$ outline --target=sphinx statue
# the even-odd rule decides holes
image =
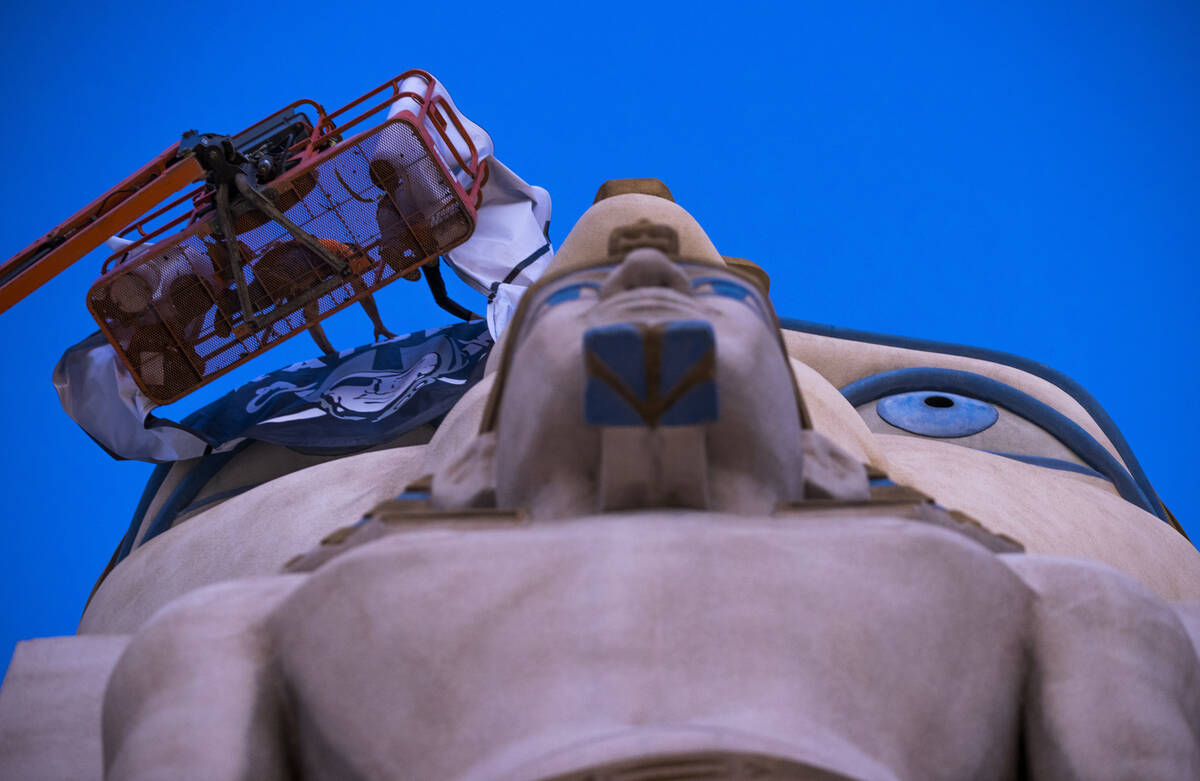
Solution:
[[[994,352],[819,327],[777,316],[763,268],[722,254],[657,179],[607,182],[513,314],[482,375],[445,417],[366,452],[338,458],[296,454],[259,442],[209,467],[199,498],[150,538],[146,530],[201,459],[175,465],[147,495],[129,549],[98,583],[75,637],[46,639],[18,651],[0,699],[0,768],[7,777],[258,779],[325,778],[550,781],[617,779],[1179,779],[1200,776],[1200,556],[1159,501],[1115,427],[1081,388],[1039,366]]]

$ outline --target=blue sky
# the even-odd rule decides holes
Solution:
[[[1068,3],[1034,3],[729,3],[479,4],[257,4],[247,11],[192,5],[9,4],[0,14],[3,176],[0,180],[0,257],[14,254],[191,129],[232,133],[300,96],[333,108],[409,67],[428,68],[448,86],[461,110],[492,133],[500,160],[554,195],[553,238],[559,242],[606,178],[657,175],[704,225],[721,252],[753,259],[768,269],[780,314],[863,329],[977,345],[1025,355],[1063,371],[1092,392],[1118,423],[1162,497],[1195,537],[1200,526],[1192,463],[1200,425],[1182,404],[1197,385],[1200,182],[1200,15],[1186,2]],[[7,565],[0,574],[0,659],[22,638],[73,633],[87,593],[121,537],[150,466],[111,460],[60,412],[49,375],[61,351],[95,329],[82,301],[105,255],[95,252],[0,318],[4,360],[0,388],[8,438],[0,474]],[[447,321],[419,287],[400,282],[378,300],[392,330],[413,330]],[[179,417],[257,373],[309,356],[312,342],[300,337],[168,410]],[[326,325],[339,348],[370,340],[368,321],[355,309]]]

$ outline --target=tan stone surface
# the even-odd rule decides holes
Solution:
[[[964,511],[991,529],[1008,535],[1023,543],[1029,552],[1079,557],[1105,563],[1137,579],[1167,600],[1200,600],[1200,554],[1188,540],[1159,519],[1107,491],[1059,472],[951,444],[947,441],[885,435],[877,435],[885,469],[894,481],[918,488],[949,509]]]
[[[360,454],[295,472],[233,498],[144,544],[113,570],[97,590],[80,623],[80,634],[131,632],[169,601],[201,586],[225,580],[280,572],[287,559],[312,547],[331,530],[355,521],[378,502],[396,495],[422,472],[425,445]]]
[[[154,617],[115,666],[103,708],[104,764],[106,779],[244,779],[248,781],[280,781],[292,777],[285,760],[286,740],[281,730],[284,692],[269,663],[274,654],[262,634],[263,619],[299,584],[297,576],[274,576],[204,587],[180,599]]]
[[[794,358],[789,358],[789,364],[807,407],[813,428],[834,441],[863,463],[873,463],[881,459],[872,434],[855,410],[836,388],[814,369]]]
[[[130,640],[125,636],[91,636],[87,637],[52,637],[23,641],[17,645],[0,692],[0,778],[24,781],[97,781],[102,777],[101,702],[110,671]]]
[[[466,447],[479,433],[480,427],[496,375],[490,372],[465,394],[444,418],[426,449],[424,459],[424,468],[427,473],[433,474],[449,459]]]
[[[1195,650],[1200,656],[1200,602],[1189,602],[1185,603],[1174,603],[1172,607],[1180,618],[1192,641]]]
[[[554,274],[603,261],[608,257],[609,237],[613,229],[643,220],[672,226],[678,232],[680,256],[723,266],[724,260],[698,222],[679,205],[657,196],[632,193],[608,197],[589,208],[572,229],[558,249],[547,273]]]
[[[803,470],[804,480],[804,499],[824,499],[850,501],[869,501],[871,496],[867,471],[862,460],[852,455],[818,430],[805,430],[800,433],[804,444]]]
[[[1038,594],[1030,677],[1026,683],[1026,748],[1030,775],[1035,778],[1124,779],[1200,779],[1200,677],[1195,650],[1175,611],[1148,591],[1117,572],[1092,562],[1031,556],[1005,556],[1006,561]]]

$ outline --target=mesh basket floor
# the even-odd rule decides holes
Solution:
[[[367,133],[338,145],[317,161],[294,171],[262,191],[284,215],[354,270],[347,276],[296,240],[288,230],[245,202],[233,204],[234,227],[252,313],[250,323],[243,315],[227,244],[215,234],[215,216],[211,213],[168,240],[149,245],[99,279],[88,293],[88,307],[146,395],[160,404],[173,401],[380,288],[469,238],[474,219],[424,138],[404,119],[394,119]]]

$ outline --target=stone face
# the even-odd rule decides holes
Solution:
[[[496,498],[501,505],[526,507],[534,517],[565,517],[602,509],[601,493],[612,497],[623,489],[613,484],[616,462],[656,457],[627,472],[624,480],[636,481],[639,474],[655,470],[677,482],[707,485],[704,506],[719,510],[768,513],[776,503],[800,496],[803,450],[797,393],[766,295],[728,269],[698,263],[676,262],[657,249],[632,250],[625,260],[600,257],[584,268],[568,256],[564,263],[575,264],[528,291],[505,344],[506,361],[493,388]],[[715,380],[719,418],[697,429],[701,436],[696,443],[685,444],[671,425],[645,425],[641,439],[620,433],[631,426],[590,424],[585,415],[584,338],[600,329],[620,326],[650,328],[698,321],[707,322],[716,333]],[[702,444],[705,453],[692,476],[669,473],[655,463],[669,463],[679,469]],[[442,489],[434,478],[435,500]],[[601,203],[633,197],[619,195]]]
[[[999,415],[990,439],[890,434],[873,406],[856,411],[837,388],[882,371],[924,365],[986,375],[1048,405],[1119,459],[1117,450],[1078,402],[1037,376],[982,361],[781,332],[761,280],[727,265],[688,213],[635,183],[609,189],[568,237],[545,277],[525,294],[481,381],[448,416],[428,445],[349,457],[281,477],[188,520],[135,551],[99,586],[80,631],[131,633],[131,639],[77,638],[99,651],[83,664],[83,645],[23,646],[0,694],[0,762],[49,778],[69,764],[72,777],[100,776],[100,693],[103,678],[103,773],[111,779],[379,778],[578,781],[606,778],[951,779],[1200,778],[1200,554],[1173,529],[1120,496],[1108,480],[986,453],[991,446],[1078,466],[1071,451],[1032,422]],[[79,750],[49,756],[75,736]],[[64,702],[61,719],[41,711]]]

